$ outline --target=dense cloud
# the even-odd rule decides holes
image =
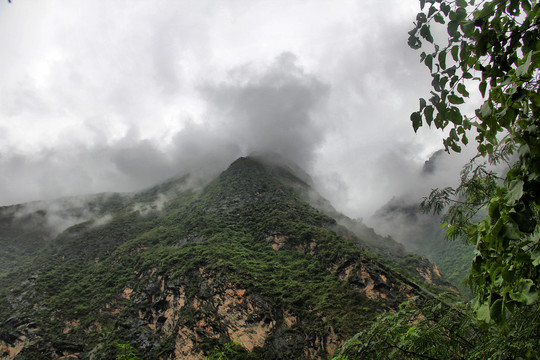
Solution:
[[[442,157],[444,156],[444,150],[442,149],[437,151],[427,160],[426,160],[423,166],[422,171],[424,174],[431,174],[435,173],[438,167],[439,167],[438,160]]]
[[[374,227],[381,235],[389,235],[398,241],[410,246],[423,237],[427,238],[431,237],[441,239],[443,232],[440,228],[440,216],[423,212],[420,207],[420,203],[423,197],[427,197],[432,188],[454,186],[458,183],[462,162],[466,162],[470,155],[471,149],[466,148],[463,154],[459,156],[449,154],[442,149],[435,152],[424,162],[423,166],[418,166],[411,165],[410,171],[402,179],[404,184],[414,183],[415,186],[407,185],[397,188],[391,198],[379,208],[374,210],[373,214],[364,221]]]
[[[418,107],[418,98],[429,93],[430,77],[406,42],[418,5],[417,0],[357,1],[334,2],[325,0],[277,1],[125,1],[117,2],[73,0],[67,3],[53,0],[36,4],[0,2],[0,79],[0,205],[79,194],[107,191],[133,191],[187,172],[207,176],[218,173],[237,157],[262,152],[276,153],[297,163],[313,176],[320,191],[340,210],[352,216],[368,216],[395,196],[421,197],[440,181],[454,182],[465,157],[452,157],[429,173],[421,171],[426,161],[440,146],[440,135],[423,127],[415,136],[408,115]]]
[[[112,143],[96,142],[91,146],[63,145],[42,149],[39,153],[30,155],[11,153],[0,158],[0,167],[4,170],[0,176],[0,183],[2,188],[16,191],[3,193],[0,203],[18,202],[88,192],[111,191],[134,191],[171,177],[191,173],[197,176],[211,176],[222,170],[237,157],[257,153],[277,153],[304,167],[308,166],[313,159],[314,152],[323,137],[323,128],[310,117],[324,101],[328,91],[327,87],[296,65],[294,56],[289,53],[281,54],[272,64],[254,74],[251,69],[236,69],[234,78],[215,84],[206,84],[200,91],[211,106],[208,115],[209,121],[201,123],[189,122],[172,136],[170,143],[163,147],[151,140],[143,139],[134,127],[124,137]],[[25,179],[28,183],[14,183],[12,179]],[[26,191],[22,198],[18,186]]]
[[[232,141],[238,143],[243,153],[248,154],[256,152],[280,154],[304,168],[311,165],[315,151],[319,146],[326,130],[322,123],[318,125],[313,115],[320,111],[328,93],[328,87],[314,77],[304,73],[303,69],[297,66],[295,56],[290,53],[284,53],[262,74],[253,74],[251,69],[247,68],[235,70],[236,80],[212,87],[205,88],[204,92],[212,105],[211,117],[219,120],[221,128],[220,132],[228,135]]]

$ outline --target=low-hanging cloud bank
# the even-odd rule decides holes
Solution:
[[[82,146],[78,143],[61,144],[29,154],[4,152],[0,157],[0,187],[11,190],[0,194],[0,204],[17,203],[40,199],[85,193],[108,191],[131,191],[152,185],[171,177],[191,173],[197,176],[210,176],[223,169],[237,157],[257,153],[274,152],[306,168],[310,168],[316,150],[324,136],[324,127],[315,121],[313,115],[324,103],[328,93],[328,87],[297,65],[294,54],[284,53],[266,67],[257,69],[247,66],[235,69],[226,81],[214,84],[208,83],[200,88],[200,95],[208,105],[207,121],[199,123],[192,121],[185,124],[182,129],[173,134],[169,143],[161,144],[151,140],[141,138],[136,128],[132,128],[124,137],[114,142],[96,141],[91,145]],[[94,137],[99,140],[99,131]]]

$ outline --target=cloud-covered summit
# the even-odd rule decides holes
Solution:
[[[242,0],[206,1],[156,1],[52,0],[36,3],[20,1],[0,2],[0,151],[0,205],[86,193],[135,190],[187,172],[209,175],[220,171],[236,158],[256,152],[275,152],[303,167],[338,209],[353,217],[369,215],[395,195],[423,196],[435,179],[447,179],[456,166],[440,166],[429,176],[430,184],[421,170],[425,161],[440,147],[440,134],[423,127],[414,135],[408,115],[418,108],[418,98],[429,94],[430,76],[406,42],[419,6],[418,0],[356,1],[301,0],[250,1]]]
[[[170,177],[190,173],[203,176],[214,174],[221,170],[237,157],[257,153],[274,152],[304,167],[309,166],[313,159],[315,150],[324,137],[324,129],[312,116],[326,99],[328,92],[328,87],[297,65],[293,53],[283,53],[265,67],[254,69],[248,65],[233,70],[227,80],[217,83],[206,83],[200,88],[201,97],[209,104],[206,122],[188,122],[179,130],[171,136],[171,141],[165,145],[143,137],[134,127],[121,138],[113,142],[98,141],[86,146],[69,143],[41,149],[37,155],[6,151],[0,158],[0,166],[3,170],[0,176],[0,186],[13,191],[0,194],[0,203],[20,202],[81,193],[107,191],[133,191],[156,183]],[[28,183],[12,183],[13,179],[24,179],[32,182],[32,187],[28,189]],[[99,129],[93,134],[99,139]]]
[[[205,87],[203,91],[212,106],[211,117],[218,120],[220,134],[226,134],[232,142],[237,143],[244,154],[256,152],[277,153],[305,168],[311,166],[315,152],[323,139],[326,128],[323,124],[317,123],[316,115],[323,107],[329,91],[328,87],[312,75],[308,74],[296,64],[296,57],[291,53],[283,53],[264,71],[257,73],[248,67],[234,71],[235,79],[215,86]]]

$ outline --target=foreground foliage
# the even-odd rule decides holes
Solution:
[[[537,359],[540,345],[540,311],[534,307],[525,307],[516,312],[509,322],[508,326],[502,329],[481,327],[475,319],[473,310],[468,303],[457,302],[452,297],[444,296],[437,299],[428,299],[416,298],[402,305],[399,312],[381,315],[371,327],[359,333],[344,345],[334,360],[371,359],[518,359]]]
[[[433,89],[429,105],[424,99],[420,99],[420,110],[411,116],[415,131],[424,123],[440,129],[450,129],[449,135],[444,141],[446,150],[461,151],[460,142],[467,145],[471,129],[476,130],[478,154],[463,170],[460,185],[456,188],[436,189],[424,202],[425,208],[440,212],[446,208],[447,233],[449,238],[464,237],[477,248],[468,281],[474,294],[474,307],[480,320],[489,323],[503,324],[509,314],[522,306],[538,304],[540,259],[539,221],[540,177],[540,98],[539,91],[540,43],[540,4],[536,1],[521,0],[503,1],[422,1],[421,6],[426,10],[418,14],[415,28],[410,33],[409,45],[415,49],[423,46],[421,39],[433,44],[431,53],[422,52],[421,59],[431,72]],[[460,105],[465,103],[475,82],[484,101],[472,117],[462,115]],[[433,23],[445,24],[449,37],[447,46],[438,45],[431,34]],[[508,166],[502,175],[488,166],[502,164]],[[483,219],[477,219],[477,214],[485,214]]]
[[[446,151],[461,152],[461,145],[468,145],[472,130],[476,131],[477,154],[463,169],[458,188],[435,189],[423,202],[424,209],[438,213],[444,212],[448,239],[461,239],[475,246],[475,256],[468,279],[473,295],[472,303],[460,303],[446,298],[434,299],[416,299],[405,304],[397,313],[381,315],[372,327],[359,333],[345,344],[337,359],[534,359],[540,358],[540,309],[539,305],[540,251],[540,101],[539,89],[540,73],[540,6],[537,1],[521,0],[498,0],[488,1],[460,0],[454,1],[420,0],[421,9],[408,41],[413,49],[425,48],[420,57],[431,73],[433,90],[428,101],[420,98],[420,109],[410,116],[415,131],[424,124],[433,125],[447,134],[444,144]],[[482,102],[472,117],[461,113],[476,85]],[[432,34],[433,27],[444,27],[448,35],[448,43],[440,46]]]

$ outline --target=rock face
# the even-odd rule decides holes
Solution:
[[[159,276],[155,277],[149,276],[159,288],[156,293],[149,292],[144,289],[134,290],[128,288],[124,290],[124,294],[130,294],[124,298],[146,305],[143,310],[139,310],[138,317],[144,324],[149,329],[167,338],[173,339],[174,358],[183,359],[196,359],[204,357],[203,352],[195,346],[209,339],[217,339],[227,338],[236,342],[249,351],[263,347],[267,338],[272,332],[279,318],[272,307],[266,302],[255,295],[246,294],[246,289],[240,289],[215,273],[207,272],[201,267],[197,273],[192,274],[199,287],[199,291],[190,296],[179,280],[167,280]]]
[[[32,246],[23,241],[19,248],[33,251],[19,251],[0,274],[0,359],[117,359],[126,357],[145,359],[202,359],[223,354],[236,359],[328,359],[345,340],[370,323],[379,312],[395,309],[402,302],[413,296],[429,296],[423,288],[443,289],[444,282],[427,260],[407,255],[385,259],[381,248],[373,248],[378,257],[371,255],[370,245],[336,223],[335,219],[305,202],[310,186],[303,175],[301,180],[289,168],[241,157],[215,180],[198,190],[186,188],[185,179],[169,182],[135,195],[116,197],[114,203],[94,201],[92,206],[98,206],[101,221],[90,220],[70,227],[42,243],[31,236],[47,233],[37,222],[23,229]],[[21,230],[21,221],[14,221],[16,208],[2,210],[11,217],[0,216],[0,240],[17,250],[14,226]]]

